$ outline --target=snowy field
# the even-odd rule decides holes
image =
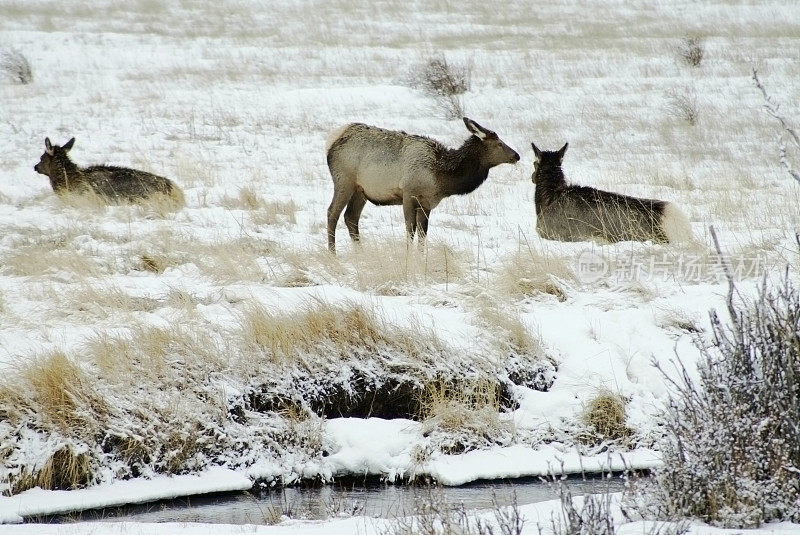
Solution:
[[[428,476],[450,486],[485,479],[658,465],[659,414],[668,398],[667,382],[654,363],[673,374],[677,357],[690,369],[699,353],[693,339],[709,332],[708,310],[724,307],[726,291],[708,229],[714,225],[744,295],[750,294],[764,275],[800,265],[795,233],[800,229],[800,187],[780,164],[780,124],[763,110],[763,98],[750,77],[754,67],[787,118],[800,125],[800,9],[792,2],[557,2],[505,5],[476,1],[223,1],[207,4],[145,0],[60,3],[38,0],[0,0],[0,45],[21,51],[34,68],[32,84],[0,80],[0,443],[0,492],[22,499],[33,486],[103,485],[166,474],[193,475],[218,466],[267,485],[370,475],[401,481]],[[337,257],[327,254],[325,220],[333,189],[323,153],[327,132],[353,121],[427,135],[455,147],[468,137],[461,119],[447,119],[431,98],[409,81],[415,68],[441,55],[471,72],[463,111],[519,152],[521,163],[496,167],[474,194],[447,199],[432,213],[427,250],[406,249],[401,207],[366,206],[361,222],[363,246],[354,248],[340,222]],[[572,182],[678,203],[692,222],[696,242],[682,245],[561,243],[541,240],[535,230],[530,142],[552,151],[569,142],[563,170]],[[55,197],[46,177],[34,173],[47,135],[57,145],[76,137],[71,156],[78,165],[105,163],[144,169],[173,179],[186,193],[187,208],[170,213],[151,206],[106,206]],[[625,433],[616,439],[600,436],[584,416],[594,399],[608,394],[625,400]],[[689,35],[701,35],[706,54],[697,68],[682,61],[676,48]],[[341,528],[297,525],[296,533],[353,533],[356,520],[344,520]],[[138,533],[137,527],[102,527],[97,533]],[[202,533],[208,528],[167,526],[164,532]],[[7,500],[0,507],[10,521],[21,510]],[[686,102],[698,115],[695,125],[686,119]],[[135,490],[116,501],[142,501]],[[162,496],[177,492],[164,482]]]

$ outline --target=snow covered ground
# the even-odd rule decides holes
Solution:
[[[212,5],[144,0],[67,4],[43,0],[0,1],[0,45],[19,49],[33,65],[33,84],[0,83],[0,364],[0,490],[9,491],[11,479],[39,473],[68,449],[74,468],[93,484],[164,473],[196,473],[218,465],[266,482],[372,474],[392,479],[429,475],[454,486],[479,478],[516,476],[616,466],[650,467],[657,463],[658,416],[669,391],[656,363],[671,373],[677,356],[690,368],[699,353],[691,339],[708,331],[708,310],[723,307],[727,288],[715,263],[707,226],[714,224],[746,296],[764,274],[800,262],[794,235],[800,228],[800,187],[779,164],[779,126],[762,109],[763,100],[749,77],[754,66],[786,115],[799,125],[800,9],[786,2],[556,2],[524,7],[477,2],[367,1],[216,2]],[[495,131],[523,157],[519,164],[496,167],[485,184],[469,196],[447,199],[432,214],[428,252],[405,249],[401,208],[367,206],[361,221],[364,250],[354,249],[340,224],[336,259],[325,252],[325,214],[332,190],[323,152],[327,132],[352,120],[424,134],[456,146],[468,136],[460,120],[445,120],[427,95],[406,83],[413,68],[436,54],[471,68],[471,89],[463,96],[466,115]],[[551,151],[569,141],[564,170],[571,181],[676,202],[690,218],[698,243],[687,245],[554,243],[536,236],[530,142]],[[377,385],[388,376],[424,387],[443,378],[498,379],[514,396],[514,410],[494,415],[485,438],[468,441],[466,453],[444,448],[459,431],[408,418],[325,418],[298,412],[297,399],[320,385],[344,384],[354,376]],[[76,136],[72,157],[80,165],[104,163],[136,167],[172,178],[186,191],[187,207],[176,213],[131,206],[102,207],[60,201],[33,167],[43,151],[45,135],[59,145]],[[277,335],[260,344],[255,319],[297,318],[330,305],[363,309],[392,340],[376,342],[381,359],[326,340],[310,342],[304,354],[276,358]],[[631,437],[620,443],[589,440],[581,414],[595,397],[606,392],[624,396]],[[553,383],[539,389],[507,381],[517,363],[541,364]],[[699,68],[685,65],[675,51],[683,35],[702,35],[706,54]],[[691,126],[675,103],[692,102],[700,118]],[[342,533],[364,521],[341,520]],[[116,526],[97,530],[170,529]],[[205,527],[170,527],[200,534]],[[297,533],[324,527],[298,524]]]

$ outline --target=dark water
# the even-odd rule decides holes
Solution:
[[[374,517],[394,517],[413,514],[417,503],[442,498],[450,505],[462,504],[467,509],[491,509],[494,501],[502,506],[516,502],[521,505],[553,499],[559,496],[558,488],[551,483],[534,480],[515,480],[478,483],[457,487],[402,486],[381,484],[278,489],[264,492],[259,495],[249,493],[201,496],[167,501],[147,505],[105,509],[46,519],[51,522],[79,520],[86,521],[187,522],[238,524],[256,524],[273,523],[283,515],[293,518],[320,519],[353,514]],[[625,482],[617,476],[593,479],[569,478],[564,482],[574,496],[590,493],[614,492],[622,490]]]

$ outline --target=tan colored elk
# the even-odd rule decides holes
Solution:
[[[367,200],[377,205],[402,205],[407,235],[412,240],[418,229],[420,245],[424,243],[431,211],[447,196],[469,194],[485,181],[491,168],[500,164],[518,162],[521,157],[494,133],[466,117],[462,119],[471,135],[458,149],[449,148],[431,138],[355,123],[349,124],[333,132],[329,137],[326,146],[326,156],[334,187],[333,198],[328,210],[327,226],[329,251],[335,252],[335,232],[340,214],[345,207],[344,219],[351,238],[355,243],[360,240],[358,222]]]
[[[538,234],[545,239],[565,241],[576,241],[593,240],[604,242],[633,241],[652,241],[658,243],[669,243],[692,240],[692,233],[689,221],[677,206],[667,201],[633,197],[582,186],[567,184],[561,165],[569,144],[564,145],[559,151],[541,151],[532,143],[535,159],[532,180],[536,187],[535,200]]]

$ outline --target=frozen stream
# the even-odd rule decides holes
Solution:
[[[266,491],[258,495],[249,493],[202,496],[173,500],[151,504],[98,510],[45,519],[50,522],[69,521],[92,521],[175,522],[237,524],[261,524],[274,522],[282,514],[293,518],[318,519],[354,514],[372,517],[394,517],[414,514],[416,503],[443,497],[450,505],[462,504],[468,509],[489,509],[495,499],[499,505],[510,505],[515,499],[519,505],[544,501],[559,497],[557,486],[537,480],[483,482],[457,487],[430,488],[425,486],[376,485],[301,487]],[[590,479],[570,478],[565,482],[574,496],[589,493],[615,492],[623,489],[624,481],[618,477],[603,479]]]

